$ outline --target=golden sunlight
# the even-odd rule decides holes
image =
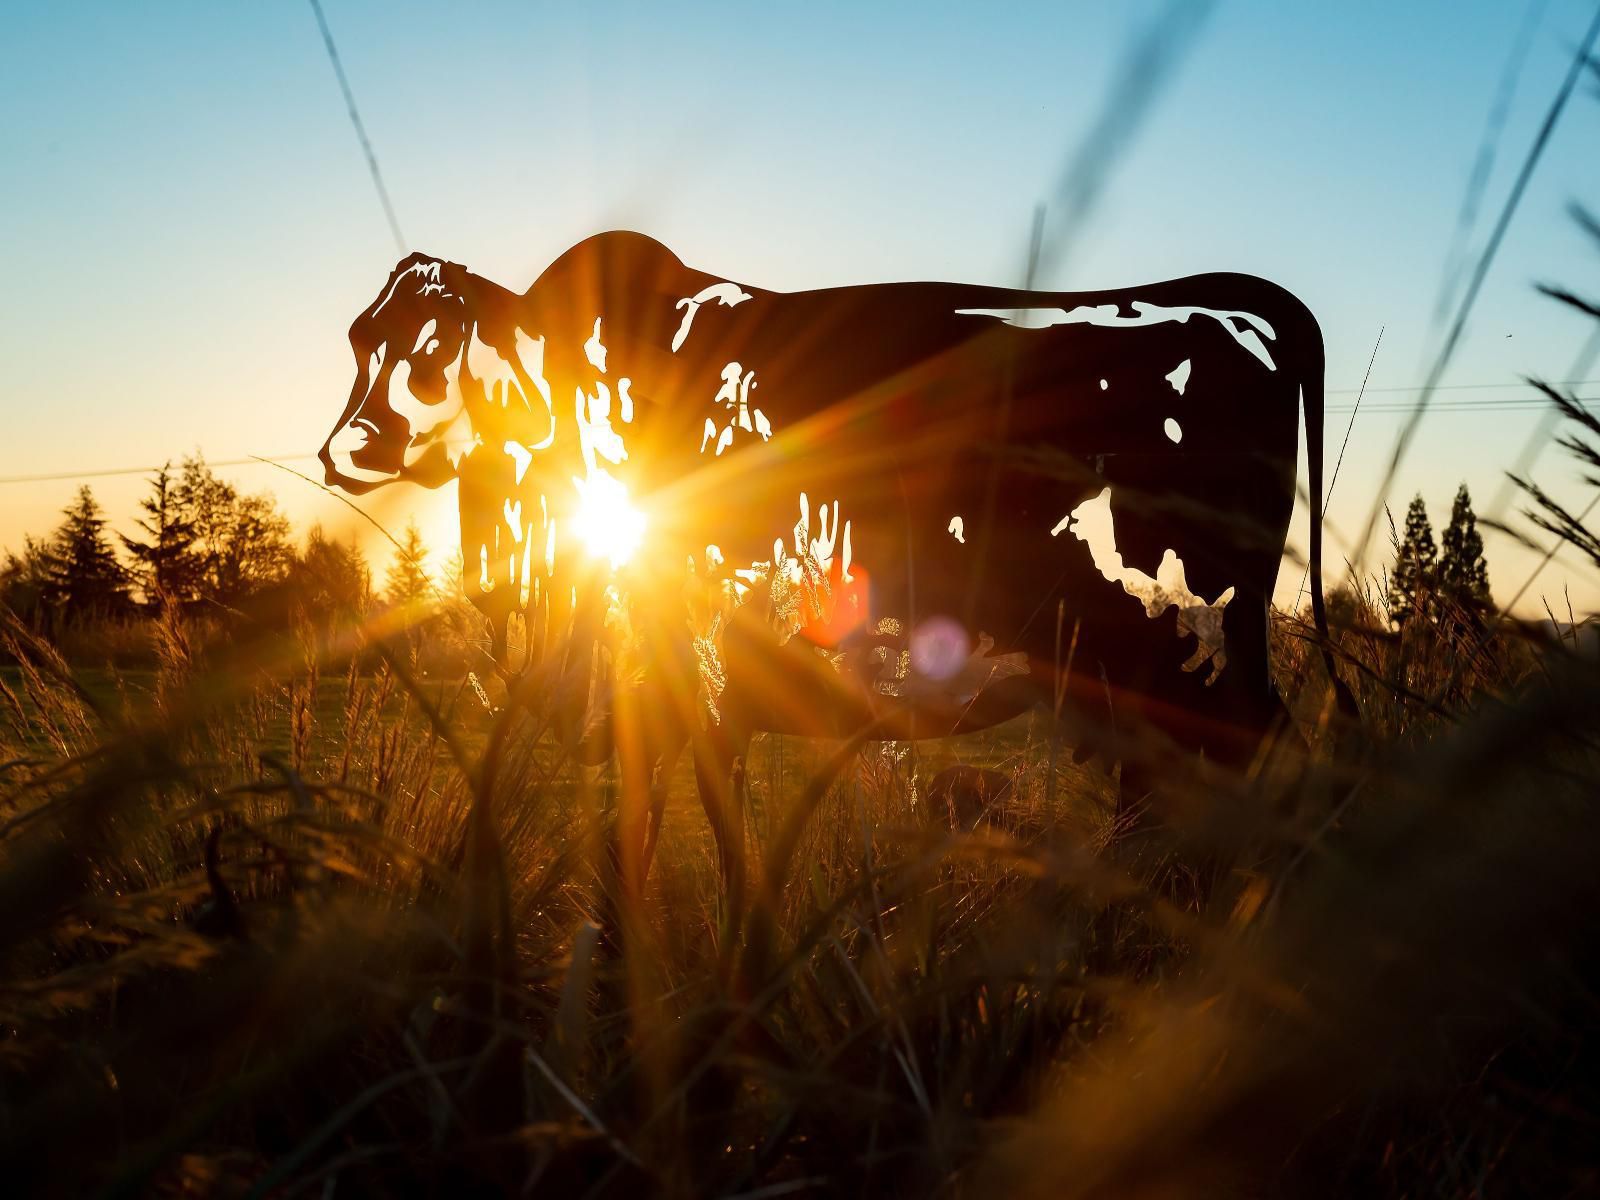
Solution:
[[[424,543],[430,550],[428,569],[436,584],[454,586],[459,584],[461,528],[457,505],[457,485],[452,482],[449,486],[433,491],[427,491],[414,498],[414,519],[421,531]]]
[[[596,471],[587,479],[573,478],[579,492],[579,504],[574,519],[574,532],[589,554],[596,558],[608,559],[614,569],[619,568],[629,560],[642,543],[646,525],[646,515],[633,504],[625,485],[603,471]]]

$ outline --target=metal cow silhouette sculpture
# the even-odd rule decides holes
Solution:
[[[690,745],[726,873],[742,856],[742,760],[752,732],[932,737],[994,725],[1053,695],[1066,638],[1076,637],[1066,703],[1135,715],[1216,760],[1246,762],[1283,710],[1268,674],[1268,607],[1294,502],[1299,405],[1303,400],[1312,503],[1310,567],[1314,616],[1328,650],[1320,571],[1323,345],[1316,319],[1290,292],[1256,277],[1218,273],[1107,292],[1052,293],[911,282],[781,294],[689,268],[653,239],[618,231],[580,242],[519,295],[451,263],[417,254],[405,259],[349,331],[359,370],[348,402],[320,454],[328,482],[357,494],[398,479],[434,486],[458,477],[465,587],[492,624],[495,656],[504,660],[508,619],[523,614],[531,659],[561,645],[586,685],[592,648],[622,605],[639,662],[627,700],[637,729],[618,738],[651,768],[649,810],[623,814],[624,838],[647,870],[671,763]]]

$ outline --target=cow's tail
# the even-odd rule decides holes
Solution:
[[[1301,387],[1308,469],[1309,546],[1308,563],[1312,612],[1321,653],[1341,711],[1353,717],[1359,713],[1352,693],[1337,674],[1330,636],[1322,579],[1324,434],[1325,353],[1321,330],[1313,315],[1306,309],[1304,338],[1305,352]]]

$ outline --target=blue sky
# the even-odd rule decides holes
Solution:
[[[640,228],[706,270],[781,289],[892,279],[1020,283],[1032,206],[1053,194],[1065,163],[1099,112],[1121,57],[1157,4],[455,5],[324,3],[409,244],[521,289],[566,246],[605,227]],[[343,403],[352,370],[343,333],[397,258],[308,5],[49,4],[13,11],[0,52],[0,225],[10,285],[3,290],[0,476],[145,465],[198,448],[214,459],[313,452]],[[1434,301],[1466,180],[1503,67],[1527,8],[1516,2],[1308,5],[1221,0],[1137,138],[1126,148],[1068,258],[1040,286],[1093,289],[1224,268],[1262,274],[1295,290],[1320,317],[1328,344],[1330,389],[1355,388],[1383,325],[1373,387],[1415,387],[1435,338]],[[1600,106],[1588,84],[1568,109],[1489,279],[1447,383],[1504,383],[1533,372],[1562,379],[1588,329],[1531,291],[1542,278],[1590,291],[1598,255],[1563,215],[1572,198],[1600,205]],[[1441,523],[1459,480],[1486,506],[1537,412],[1449,413],[1430,418],[1394,492],[1397,511],[1420,488]],[[1473,246],[1479,245],[1594,9],[1575,0],[1547,0],[1531,46]],[[1337,530],[1360,529],[1403,416],[1373,411],[1357,419],[1330,513]],[[75,484],[0,484],[0,546],[51,527]],[[231,473],[247,489],[272,488],[295,518],[353,530],[349,510],[282,472],[251,466]],[[367,506],[395,527],[415,508],[431,532],[448,529],[448,497],[392,488]],[[1579,608],[1600,608],[1595,576],[1557,562],[1541,581],[1552,594],[1568,583]],[[1491,577],[1505,600],[1532,563],[1525,553],[1491,541]],[[140,480],[90,479],[116,521],[127,528]],[[1559,451],[1548,453],[1535,473],[1563,497],[1586,500]],[[1349,414],[1329,415],[1331,456]]]

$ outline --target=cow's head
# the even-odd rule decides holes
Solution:
[[[463,428],[451,429],[464,412],[460,378],[473,319],[469,295],[471,278],[463,267],[415,253],[398,264],[379,296],[353,323],[348,334],[356,361],[356,377],[344,411],[319,452],[328,483],[358,494],[397,480],[409,480],[436,488],[453,474],[451,436],[465,437]]]

